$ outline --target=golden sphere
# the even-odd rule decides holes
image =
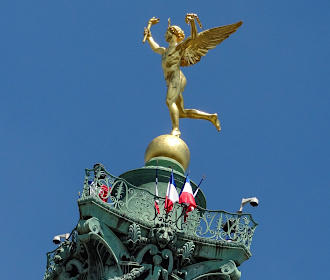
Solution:
[[[170,135],[160,135],[152,140],[148,146],[145,153],[145,162],[147,162],[151,159],[155,157],[167,157],[175,160],[181,164],[186,171],[190,161],[190,153],[189,149],[187,145],[183,140],[176,136]]]

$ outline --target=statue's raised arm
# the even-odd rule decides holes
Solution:
[[[144,35],[143,42],[144,44],[147,39],[150,46],[153,51],[159,54],[163,54],[165,50],[165,48],[163,47],[161,47],[156,43],[151,34],[151,26],[158,23],[159,21],[159,19],[154,17],[148,21],[148,25],[147,26],[144,30]]]
[[[214,28],[203,31],[197,34],[197,31],[195,21],[196,19],[201,29],[202,26],[197,15],[195,14],[187,14],[186,19],[187,24],[190,24],[191,28],[191,36],[187,38],[184,42],[177,46],[177,49],[182,52],[182,56],[180,66],[189,66],[195,64],[200,61],[201,57],[205,56],[208,50],[215,48],[219,44],[226,39],[238,29],[242,25],[242,21],[232,24],[224,26]]]
[[[198,34],[197,33],[197,29],[195,21],[195,19],[198,23],[200,28],[202,29],[202,25],[197,14],[189,13],[188,13],[185,18],[185,22],[189,25],[191,26],[191,34],[190,38],[193,39],[195,39],[196,38]]]

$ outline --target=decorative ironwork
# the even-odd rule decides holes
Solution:
[[[179,204],[175,204],[174,210],[169,214],[165,213],[164,208],[165,198],[157,196],[147,190],[135,186],[128,182],[124,179],[110,174],[101,164],[96,164],[93,169],[86,169],[85,174],[84,187],[81,199],[88,199],[92,197],[110,209],[115,209],[124,216],[131,216],[136,220],[148,224],[152,227],[157,223],[165,223],[174,226],[178,233],[182,232],[188,236],[204,238],[210,240],[221,241],[245,246],[248,250],[250,248],[254,232],[257,225],[250,214],[232,213],[220,210],[215,211],[201,208],[197,206],[195,210],[190,213],[185,223],[183,216],[185,208]],[[154,206],[154,199],[158,199],[161,213],[157,215]],[[105,196],[102,192],[104,185],[108,186],[110,190]]]
[[[188,217],[187,223],[187,234],[192,233],[199,237],[217,240],[222,240],[228,242],[232,242],[245,245],[249,250],[252,240],[252,239],[257,223],[254,222],[250,214],[237,214],[231,213],[224,211],[215,211],[202,209],[198,208]]]
[[[67,240],[61,243],[58,248],[57,248],[51,252],[47,253],[47,260],[46,271],[44,276],[44,280],[65,279],[78,279],[79,275],[80,279],[87,279],[88,267],[88,262],[86,259],[87,253],[84,247],[76,238],[77,232],[74,231],[71,235],[71,240]]]

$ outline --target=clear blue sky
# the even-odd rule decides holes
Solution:
[[[240,267],[243,279],[263,280],[288,279],[330,279],[328,264],[329,253],[330,175],[330,112],[329,70],[330,60],[330,4],[329,0],[309,1],[260,1],[248,0],[214,1],[182,1],[172,0],[137,1],[33,0],[29,1],[1,0],[0,5],[0,89],[1,99],[0,122],[0,167],[2,180],[1,227],[1,249],[2,279],[41,279],[45,270],[46,252],[54,249],[51,239],[56,234],[70,231],[78,221],[77,194],[82,188],[84,169],[101,161],[113,175],[118,175],[128,170],[143,166],[144,151],[152,138],[170,132],[170,119],[165,103],[165,83],[162,76],[159,56],[141,43],[143,30],[150,16],[160,17],[161,22],[153,28],[153,35],[160,44],[165,45],[164,36],[168,17],[189,32],[183,18],[188,11],[198,13],[205,29],[243,20],[244,24],[237,32],[193,67],[183,69],[188,81],[184,95],[186,106],[219,113],[223,129],[219,134],[208,122],[195,120],[181,120],[182,136],[191,149],[191,178],[197,182],[204,173],[208,177],[203,186],[209,208],[236,211],[242,197],[257,196],[260,200],[260,207],[250,210],[259,225],[251,248],[253,256]]]

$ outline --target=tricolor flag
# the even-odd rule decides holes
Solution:
[[[158,214],[160,214],[159,204],[159,200],[157,199],[158,195],[158,167],[156,170],[156,175],[155,190],[155,196],[156,196],[155,200],[154,204],[155,202],[155,208]]]
[[[109,187],[103,184],[104,185],[98,185],[99,187],[99,189],[94,181],[88,181],[88,183],[90,187],[90,195],[97,195],[97,191],[99,191],[98,195],[101,200],[105,202],[109,201],[108,200],[108,194],[111,189],[111,187]]]
[[[168,214],[173,208],[174,204],[175,203],[179,201],[179,196],[177,192],[174,180],[173,171],[172,169],[171,175],[166,194],[165,205],[165,210]]]
[[[185,182],[180,195],[179,202],[180,204],[184,204],[186,207],[186,215],[190,212],[196,208],[196,204],[193,193],[192,188],[190,182],[189,176],[187,175]]]
[[[105,185],[101,185],[100,189],[101,187],[101,189],[99,193],[99,197],[100,197],[102,201],[107,202],[108,200],[108,194],[111,188],[112,187],[109,187]]]

